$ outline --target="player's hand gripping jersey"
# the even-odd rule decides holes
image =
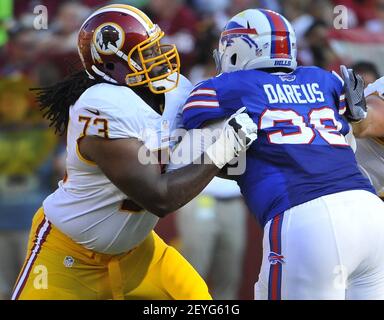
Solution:
[[[126,138],[132,138],[142,140],[149,150],[155,150],[168,148],[175,144],[175,139],[169,135],[181,125],[181,107],[192,87],[188,80],[182,77],[177,88],[165,94],[165,108],[162,116],[156,112],[129,87],[106,84],[97,84],[85,91],[70,110],[70,119],[68,128],[67,143],[66,178],[59,182],[59,188],[44,201],[43,205],[46,216],[54,225],[76,242],[91,250],[103,253],[114,254],[128,251],[144,240],[157,223],[158,217],[148,212],[144,212],[139,208],[135,208],[134,204],[111,182],[95,164],[83,158],[78,149],[78,141],[85,135],[111,139]]]
[[[291,73],[272,74],[258,70],[247,70],[225,73],[201,83],[195,87],[183,108],[183,123],[188,129],[199,128],[207,121],[229,117],[234,111],[243,106],[247,108],[249,114],[259,127],[258,138],[248,151],[246,172],[237,179],[249,207],[262,225],[275,216],[294,206],[325,195],[355,189],[373,191],[372,187],[359,171],[352,150],[346,141],[345,136],[349,131],[349,125],[342,115],[345,111],[345,105],[342,80],[335,74],[316,67],[300,67]]]

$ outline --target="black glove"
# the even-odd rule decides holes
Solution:
[[[340,68],[341,75],[344,81],[345,96],[347,104],[347,110],[345,115],[349,121],[353,122],[357,122],[362,120],[366,118],[367,114],[367,109],[366,102],[364,94],[364,81],[361,76],[356,74],[352,69],[348,69],[343,65],[341,65]]]

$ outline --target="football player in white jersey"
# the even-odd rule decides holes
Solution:
[[[362,62],[357,64],[352,67],[354,71],[362,77],[367,87],[364,91],[364,94],[370,102],[368,106],[369,112],[376,109],[376,113],[374,117],[369,117],[368,120],[372,122],[374,120],[376,123],[372,126],[367,125],[368,122],[364,120],[357,124],[354,124],[354,133],[361,138],[356,139],[356,156],[360,169],[369,179],[379,196],[384,200],[384,124],[382,120],[384,116],[384,78],[378,79],[379,75],[374,65]],[[372,132],[367,134],[367,126],[371,130],[375,129],[377,136],[372,136]]]
[[[356,75],[352,69],[347,70],[345,66],[341,66],[341,71],[345,89],[345,97],[347,101],[347,110],[345,114],[347,118],[351,121],[353,129],[353,134],[359,138],[384,137],[384,77],[380,78],[373,83],[369,84],[364,90],[364,81],[361,76]]]
[[[378,195],[384,200],[384,124],[384,99],[382,94],[373,93],[373,96],[369,96],[367,100],[369,108],[373,108],[377,110],[376,114],[375,125],[371,126],[375,131],[376,134],[367,134],[367,130],[361,125],[353,129],[356,131],[362,128],[361,132],[358,132],[358,137],[363,139],[358,139],[357,145],[356,158],[363,173],[368,177],[375,189]],[[380,92],[384,92],[384,83],[380,83]],[[367,91],[366,89],[366,94],[371,94]],[[362,123],[365,127],[366,124]],[[384,78],[380,79],[384,81]],[[378,82],[374,83],[378,85]]]
[[[128,5],[111,5],[97,10],[83,24],[79,32],[78,49],[85,70],[56,85],[39,90],[38,99],[47,117],[58,132],[67,131],[67,150],[66,173],[57,190],[46,199],[33,220],[27,257],[14,289],[12,299],[211,299],[206,284],[188,262],[174,249],[163,242],[153,230],[159,218],[181,207],[199,193],[227,162],[246,149],[256,137],[257,127],[245,113],[235,114],[231,123],[224,126],[218,139],[205,154],[210,164],[190,165],[170,173],[162,174],[155,152],[160,149],[170,149],[176,142],[171,132],[179,126],[180,109],[191,89],[189,81],[179,74],[179,58],[175,46],[159,44],[164,34],[142,11]],[[34,286],[36,276],[43,277],[48,285],[43,288]],[[45,273],[36,275],[36,265]],[[147,132],[156,132],[154,137]]]

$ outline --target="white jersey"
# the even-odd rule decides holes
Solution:
[[[156,150],[171,147],[175,139],[169,135],[177,128],[181,126],[181,109],[193,86],[182,76],[177,88],[165,94],[165,108],[163,114],[159,115],[153,109],[128,87],[108,84],[97,84],[86,90],[71,108],[67,136],[66,178],[59,182],[59,188],[43,202],[43,208],[48,219],[60,230],[76,242],[91,250],[109,254],[117,254],[129,251],[140,243],[156,225],[158,217],[146,211],[137,212],[124,209],[124,201],[129,200],[127,196],[114,185],[95,164],[83,158],[78,150],[78,142],[84,135],[101,137],[113,139],[120,138],[136,138],[144,142],[150,150]],[[148,135],[148,131],[156,132],[158,139]]]
[[[364,175],[368,178],[378,194],[382,198],[384,198],[384,138],[366,138],[364,139],[356,139],[357,143],[356,158],[360,169]],[[382,77],[370,84],[365,88],[364,93],[365,97],[372,95],[376,95],[383,99],[384,99],[384,77]]]
[[[357,145],[356,158],[358,162],[360,168],[362,172],[370,181],[374,187],[376,191],[380,197],[384,197],[384,141],[381,139],[368,138],[366,139],[357,139]]]

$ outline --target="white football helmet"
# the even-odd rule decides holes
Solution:
[[[221,35],[219,43],[219,49],[214,51],[214,57],[218,72],[230,72],[239,70],[243,70],[267,68],[283,68],[295,70],[297,66],[296,55],[297,57],[296,35],[289,21],[280,14],[270,10],[258,9],[248,9],[238,14],[230,19]]]

